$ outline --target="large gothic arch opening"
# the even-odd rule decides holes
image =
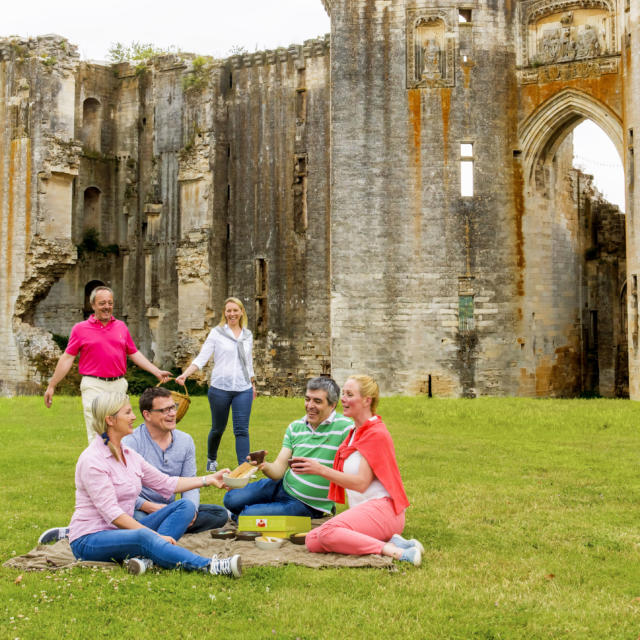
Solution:
[[[598,125],[609,137],[620,154],[622,150],[623,131],[620,122],[605,106],[583,93],[567,89],[546,102],[521,126],[524,190],[522,225],[523,260],[521,320],[524,339],[521,346],[522,363],[521,392],[529,395],[548,396],[601,395],[607,397],[628,395],[628,373],[625,305],[619,302],[626,278],[625,218],[620,210],[606,201],[596,188],[592,176],[573,166],[573,132],[576,126],[587,119]]]

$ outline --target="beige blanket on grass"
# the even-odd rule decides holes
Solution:
[[[314,568],[329,567],[370,567],[394,569],[393,560],[388,557],[376,555],[355,556],[336,554],[309,553],[304,545],[295,545],[287,539],[279,549],[266,551],[258,549],[254,542],[212,539],[209,531],[196,534],[186,534],[180,539],[179,544],[202,556],[209,557],[215,554],[224,557],[236,554],[241,554],[243,568],[259,566],[281,566],[287,564],[295,564]],[[12,558],[5,562],[3,566],[25,571],[48,570],[52,571],[77,566],[116,568],[119,564],[108,562],[77,561],[72,554],[68,539],[58,541],[52,545],[39,545],[26,554]]]

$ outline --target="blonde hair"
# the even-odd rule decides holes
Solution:
[[[113,416],[129,402],[129,397],[126,393],[116,392],[102,394],[93,399],[91,408],[93,418],[92,427],[95,433],[101,436],[107,431],[108,426],[106,422],[106,417]],[[119,453],[111,441],[106,443],[116,459],[120,460]]]
[[[228,303],[233,303],[237,305],[240,309],[242,313],[239,324],[242,329],[246,328],[248,325],[248,317],[244,306],[241,300],[235,297],[228,297],[224,302],[222,307],[222,311],[221,318],[219,325],[224,326],[227,321],[225,315],[226,307]]]
[[[379,400],[379,387],[376,381],[371,376],[360,374],[349,376],[348,380],[354,380],[357,384],[359,388],[360,394],[363,397],[371,397],[371,404],[370,408],[372,413],[375,415]]]

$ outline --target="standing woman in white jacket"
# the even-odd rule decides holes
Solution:
[[[227,425],[229,412],[231,408],[238,464],[244,463],[250,450],[249,437],[249,421],[253,399],[256,395],[252,353],[253,340],[251,331],[247,328],[248,320],[243,303],[235,297],[229,297],[224,302],[221,320],[218,326],[211,330],[198,355],[182,374],[175,381],[183,386],[188,376],[203,368],[213,355],[214,361],[208,394],[212,417],[212,425],[208,438],[208,455],[207,470],[213,472],[217,469],[217,454],[220,442]]]

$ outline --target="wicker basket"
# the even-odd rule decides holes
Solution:
[[[185,393],[177,392],[179,391],[169,390],[173,399],[178,406],[177,411],[176,420],[176,424],[183,418],[187,411],[189,407],[191,402],[186,385],[184,387]],[[156,387],[160,386],[163,383],[158,383]]]

